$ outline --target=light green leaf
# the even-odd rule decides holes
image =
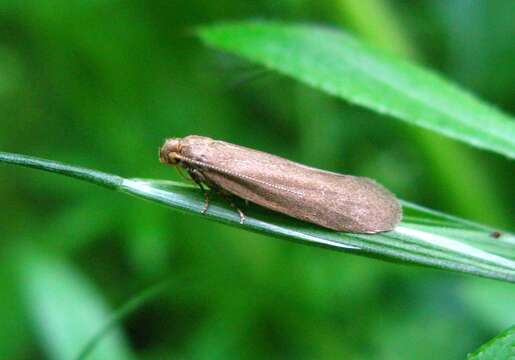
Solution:
[[[35,325],[35,331],[49,359],[73,359],[78,355],[80,350],[94,334],[98,332],[109,317],[110,311],[102,297],[84,275],[70,265],[56,258],[47,255],[38,249],[28,248],[20,248],[19,255],[19,266],[21,277],[21,288],[29,314]],[[109,335],[104,338],[87,359],[115,359],[126,360],[132,358],[131,352],[127,343],[119,328],[115,328]]]
[[[94,354],[97,348],[112,331],[117,329],[117,325],[132,313],[161,294],[170,287],[172,281],[168,280],[148,288],[136,295],[132,297],[125,303],[113,312],[109,318],[102,325],[90,338],[85,344],[75,358],[77,360],[84,360],[89,359],[91,354]]]
[[[294,78],[330,94],[376,111],[437,132],[480,148],[491,150],[513,158],[515,154],[515,123],[514,119],[483,102],[446,80],[423,68],[395,58],[362,43],[345,33],[318,26],[287,24],[272,22],[252,22],[248,21],[217,24],[198,28],[198,34],[205,43],[216,48],[230,52]]]
[[[504,359],[509,360],[515,359],[515,325],[481,346],[478,350],[468,355],[467,360],[499,360]]]
[[[0,152],[0,162],[11,163],[59,173],[78,178],[163,204],[174,208],[245,229],[267,234],[309,245],[321,246],[340,251],[382,258],[389,260],[423,265],[473,274],[480,276],[515,282],[515,236],[507,232],[500,233],[500,237],[492,237],[494,229],[430,210],[407,202],[403,202],[404,219],[394,231],[372,235],[367,235],[338,232],[326,229],[250,204],[244,208],[247,218],[243,225],[239,224],[239,216],[226,202],[213,196],[209,209],[205,215],[200,215],[204,205],[204,198],[200,191],[191,185],[167,181],[131,179],[125,179],[114,175],[46,160],[20,155]]]

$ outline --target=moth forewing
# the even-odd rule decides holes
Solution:
[[[274,155],[205,137],[192,135],[187,137],[167,140],[161,149],[160,156],[161,161],[173,165],[183,166],[191,173],[192,169],[201,173],[209,187],[216,187],[249,201],[296,218],[314,223],[334,230],[361,233],[373,233],[392,230],[401,219],[402,213],[400,204],[393,194],[371,179],[333,173],[305,166]]]

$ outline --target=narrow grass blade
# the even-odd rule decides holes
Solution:
[[[353,234],[333,231],[274,212],[252,204],[242,205],[247,217],[245,224],[239,224],[239,215],[221,199],[213,195],[208,212],[204,215],[200,214],[204,206],[204,197],[196,187],[188,184],[157,180],[126,179],[113,175],[96,171],[16,154],[0,153],[0,161],[33,167],[48,171],[54,171],[153,201],[190,213],[245,229],[278,237],[309,245],[320,246],[347,252],[403,262],[462,272],[511,282],[515,282],[515,235],[418,206],[407,202],[403,202],[404,219],[394,231],[372,235]]]
[[[243,206],[247,219],[243,225],[239,225],[239,215],[223,201],[214,197],[206,214],[200,215],[204,205],[204,198],[199,190],[193,186],[177,182],[134,179],[124,179],[121,188],[126,192],[164,204],[175,208],[236,226],[302,243],[392,260],[419,264],[515,282],[515,237],[511,234],[504,232],[500,238],[493,238],[492,233],[496,230],[431,210],[403,201],[403,210],[407,218],[394,231],[371,235],[353,234],[333,231],[288,217],[251,204]]]

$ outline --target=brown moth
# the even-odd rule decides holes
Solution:
[[[160,151],[160,161],[169,165],[183,167],[197,184],[204,190],[203,184],[212,189],[228,193],[281,213],[335,230],[359,233],[374,233],[392,230],[399,222],[402,216],[401,205],[394,195],[375,181],[364,177],[349,176],[321,170],[290,161],[286,159],[256,150],[201,136],[192,135],[182,138],[172,138],[166,140]],[[243,213],[237,208],[242,223],[244,219]],[[207,191],[206,195],[206,205],[203,212],[207,211],[208,203]]]

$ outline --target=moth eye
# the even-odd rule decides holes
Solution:
[[[169,163],[174,165],[179,163],[180,161],[180,160],[177,156],[177,152],[170,152],[168,155]]]

